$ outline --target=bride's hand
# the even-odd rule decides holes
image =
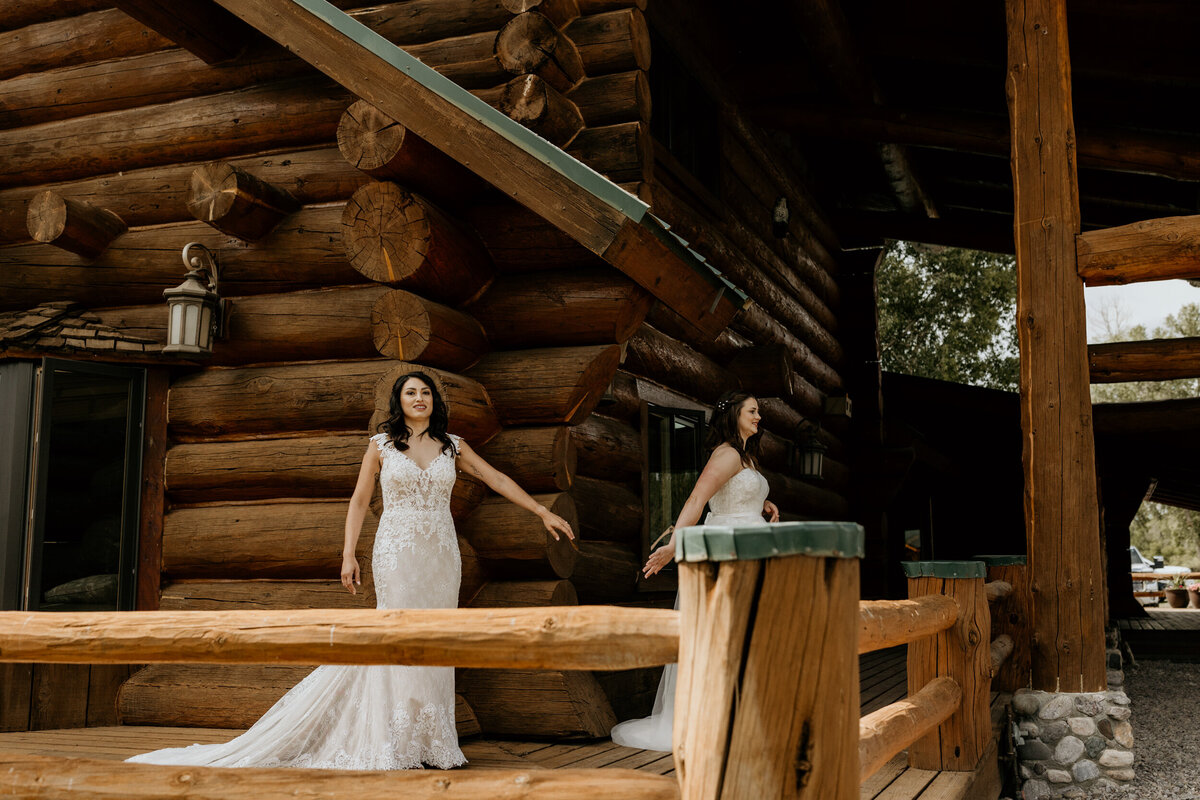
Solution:
[[[355,584],[361,584],[361,577],[359,564],[357,560],[354,556],[344,556],[341,572],[341,584],[352,594],[357,594]]]
[[[560,535],[565,535],[574,547],[575,535],[570,525],[566,520],[551,512],[542,505],[537,512],[545,527],[552,537],[557,541],[561,539]]]
[[[768,500],[764,502],[763,513],[769,516],[769,522],[774,523],[779,521],[779,512],[777,507],[771,502]]]
[[[647,578],[656,574],[674,558],[675,548],[673,544],[669,543],[660,547],[652,552],[646,564],[643,568],[643,573]]]

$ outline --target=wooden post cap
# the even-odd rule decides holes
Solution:
[[[1027,556],[1023,555],[977,555],[972,557],[972,560],[981,561],[986,567],[1009,566],[1023,566],[1027,565]]]
[[[676,534],[676,561],[696,562],[709,561],[739,561],[764,559],[777,556],[798,555],[841,558],[862,558],[864,554],[864,532],[860,524],[849,522],[817,521],[751,524],[731,526],[713,525],[699,525],[682,528]]]
[[[982,561],[919,561],[917,562],[903,562],[902,567],[907,578],[949,578],[970,579],[986,577],[986,567]]]

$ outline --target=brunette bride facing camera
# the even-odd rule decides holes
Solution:
[[[412,372],[398,379],[392,389],[388,418],[368,444],[346,518],[341,582],[353,594],[362,581],[356,551],[361,527],[379,474],[384,507],[375,536],[371,563],[378,609],[457,607],[462,564],[449,503],[458,468],[472,473],[500,495],[538,516],[552,537],[575,537],[568,523],[539,504],[508,477],[487,464],[458,436],[447,433],[448,411],[434,380],[422,372]],[[449,769],[465,763],[455,728],[454,669],[449,667],[321,665],[288,692],[245,733],[226,743],[159,750],[127,759],[134,762],[195,766],[324,768],[386,770],[431,767]]]
[[[761,420],[756,397],[744,392],[725,392],[715,405],[705,441],[710,456],[677,518],[668,542],[652,552],[642,572],[648,577],[656,574],[675,557],[674,531],[698,523],[706,505],[711,509],[703,522],[707,525],[734,525],[761,524],[765,518],[777,523],[779,516],[778,508],[769,501],[767,480],[758,470],[761,442],[759,426]],[[620,723],[611,730],[613,743],[633,748],[666,751],[672,750],[673,711],[677,664],[668,664],[664,669],[651,716]]]

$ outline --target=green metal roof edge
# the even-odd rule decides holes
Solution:
[[[688,526],[677,531],[675,560],[688,562],[750,560],[789,555],[807,555],[819,557],[862,558],[864,554],[864,531],[858,523],[817,521],[751,524],[731,526],[711,525]]]
[[[562,174],[582,189],[639,223],[649,210],[649,206],[585,164],[508,117],[325,0],[290,0],[295,4],[343,34],[436,94]]]
[[[987,566],[996,566],[1027,565],[1027,556],[1023,555],[977,555],[972,558],[982,562]]]
[[[911,578],[929,577],[938,578],[986,578],[986,567],[982,561],[920,561],[918,562],[903,562],[902,566],[906,577]]]
[[[639,223],[649,230],[670,249],[684,260],[690,262],[715,287],[723,290],[735,296],[740,307],[749,297],[730,281],[703,256],[690,248],[687,241],[671,230],[671,226],[651,213],[647,213]],[[714,299],[714,309],[719,296]]]

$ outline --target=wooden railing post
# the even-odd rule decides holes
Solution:
[[[981,555],[974,558],[983,562],[986,568],[988,581],[1005,581],[1013,587],[1012,593],[993,604],[992,623],[992,638],[1007,634],[1013,641],[1013,650],[992,679],[992,688],[997,691],[1010,692],[1030,687],[1030,660],[1032,627],[1030,618],[1031,600],[1026,555]]]
[[[830,800],[856,800],[859,792],[858,746],[859,710],[856,648],[859,613],[859,565],[864,541],[861,527],[852,523],[804,522],[734,527],[698,526],[681,529],[676,538],[680,593],[681,633],[674,727],[675,761],[682,800],[760,800],[785,797]]]
[[[959,604],[959,613],[955,624],[935,635],[908,644],[908,691],[911,696],[937,677],[950,677],[962,688],[961,707],[934,731],[909,746],[909,766],[932,770],[974,770],[990,741],[991,735],[990,703],[991,639],[991,616],[984,589],[985,565],[978,561],[934,561],[930,562],[908,562],[903,565],[908,580],[910,599],[932,594],[948,595]]]

